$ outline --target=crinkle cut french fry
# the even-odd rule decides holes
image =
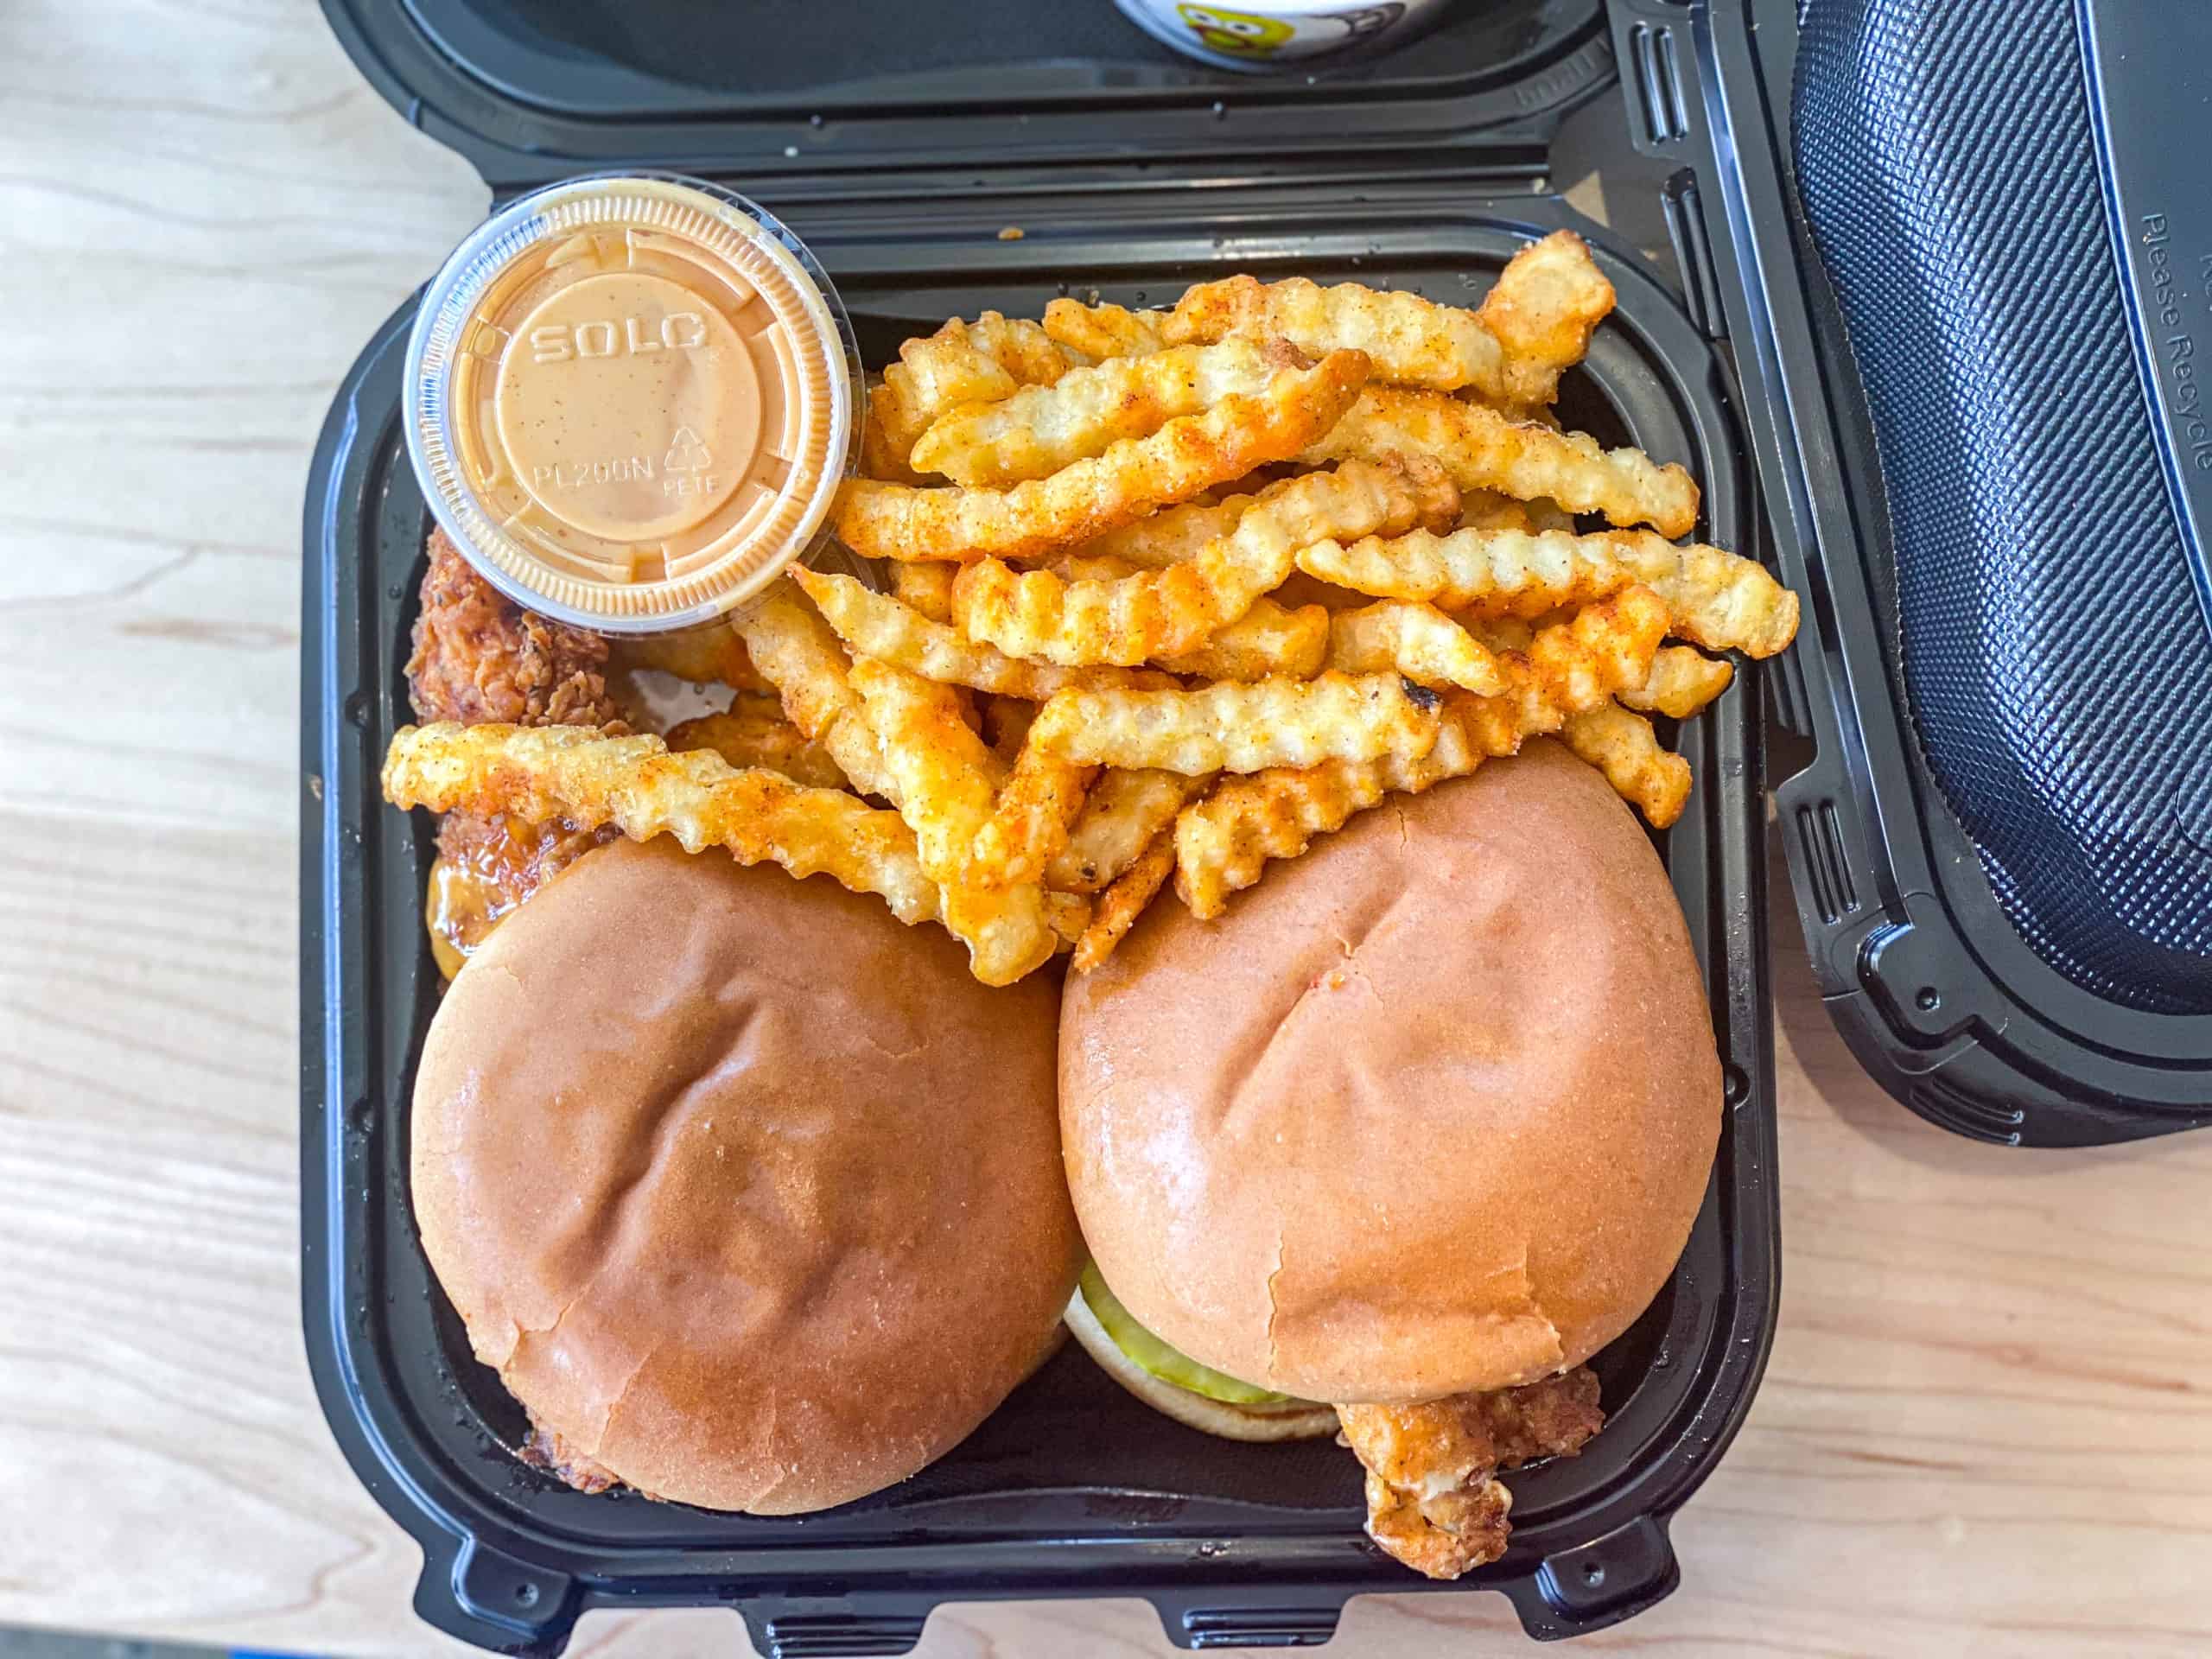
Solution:
[[[665,741],[671,753],[709,748],[737,769],[760,767],[780,772],[807,787],[834,789],[849,787],[849,779],[828,752],[798,729],[783,714],[772,697],[740,696],[728,709],[688,719],[668,730]]]
[[[981,738],[966,725],[956,690],[874,658],[861,658],[853,664],[850,681],[882,749],[885,765],[898,786],[901,817],[912,828],[923,871],[943,887],[943,921],[969,948],[971,972],[985,984],[1009,984],[1041,964],[1054,952],[1054,937],[1038,884],[986,887],[969,880],[969,855],[979,833],[991,819],[995,802],[995,763]]]
[[[1132,664],[1197,650],[1290,574],[1298,549],[1327,537],[1370,533],[1350,527],[1409,524],[1456,507],[1448,482],[1435,474],[1349,461],[1332,473],[1307,474],[1244,512],[1229,535],[1209,544],[1195,560],[1110,582],[1065,582],[1047,571],[1015,572],[994,560],[982,560],[963,570],[954,587],[954,614],[964,632],[1014,657],[1072,665],[1099,664]]]
[[[772,583],[735,625],[755,666],[780,695],[785,715],[804,734],[822,746],[857,790],[898,804],[895,783],[885,767],[880,743],[868,722],[849,679],[849,659],[837,637],[795,584],[787,580]]]
[[[1047,864],[1045,879],[1049,889],[1081,893],[1095,893],[1109,885],[1134,863],[1155,837],[1172,825],[1182,807],[1211,785],[1212,773],[1192,777],[1160,769],[1107,768],[1094,784],[1062,849]]]
[[[1370,385],[1344,417],[1304,450],[1300,459],[1316,463],[1347,459],[1425,456],[1442,466],[1462,491],[1491,488],[1522,499],[1549,499],[1572,512],[1600,513],[1614,525],[1654,524],[1668,537],[1686,535],[1694,527],[1700,498],[1696,484],[1679,464],[1660,465],[1633,447],[1605,450],[1587,434],[1561,432],[1442,393]]]
[[[1021,385],[1049,385],[1076,363],[1037,323],[986,311],[973,324],[952,318],[931,335],[907,340],[900,348],[899,362],[886,367],[883,383],[890,393],[883,402],[885,448],[905,464],[918,437],[939,417],[959,405],[1009,397]]]
[[[1248,510],[1280,493],[1295,480],[1283,480],[1253,493],[1231,495],[1216,503],[1192,502],[1164,510],[1089,542],[1075,551],[1080,554],[1116,557],[1143,568],[1160,569],[1194,560],[1208,543],[1230,535]]]
[[[1106,555],[1090,553],[1079,550],[1058,553],[1039,566],[1064,582],[1091,581],[1096,582],[1116,581],[1134,575],[1142,567],[1109,554]]]
[[[940,683],[963,685],[998,696],[1040,702],[1065,687],[1172,689],[1175,682],[1163,672],[1116,667],[1064,668],[1016,660],[986,644],[973,642],[951,626],[932,621],[888,595],[874,593],[852,577],[801,569],[792,574],[835,634],[857,656],[874,657]]]
[[[1611,690],[1648,677],[1664,616],[1649,592],[1633,588],[1545,630],[1522,634],[1525,649],[1500,645],[1500,664],[1510,683],[1506,696],[1478,696],[1459,690],[1444,694],[1436,743],[1425,756],[1267,770],[1221,781],[1210,794],[1184,810],[1176,819],[1178,893],[1201,919],[1220,915],[1230,894],[1256,882],[1268,861],[1298,856],[1321,834],[1332,831],[1390,791],[1416,793],[1444,779],[1465,775],[1486,758],[1512,754],[1527,736],[1557,731],[1578,713],[1605,703]]]
[[[893,434],[912,429],[895,391],[887,383],[879,383],[868,390],[863,427],[861,462],[863,477],[916,486],[926,480],[909,465],[907,448]]]
[[[1499,695],[1506,689],[1505,677],[1492,653],[1458,622],[1430,605],[1385,600],[1353,610],[1326,613],[1326,667],[1346,673],[1396,672],[1418,683],[1432,687],[1456,686],[1484,696]]]
[[[691,683],[723,683],[739,690],[767,690],[772,689],[752,664],[745,643],[726,622],[655,635],[608,637],[610,671],[656,671]]]
[[[1066,760],[1132,768],[1157,767],[1189,773],[1220,769],[1246,772],[1278,766],[1307,766],[1326,760],[1366,760],[1390,753],[1409,759],[1427,753],[1437,740],[1437,696],[1391,675],[1355,677],[1328,673],[1311,682],[1266,681],[1249,685],[1224,682],[1189,691],[1063,691],[1045,704],[1029,734],[1029,745]]]
[[[933,562],[892,562],[887,565],[892,595],[930,620],[948,625],[951,619],[951,588],[957,571],[955,565]]]
[[[907,925],[941,918],[940,889],[922,870],[912,832],[895,813],[873,809],[844,791],[808,789],[774,772],[734,769],[711,749],[672,754],[658,736],[607,736],[582,727],[462,726],[450,722],[400,728],[393,739],[383,771],[384,794],[394,805],[491,816],[502,813],[528,823],[564,817],[588,830],[611,823],[633,840],[672,834],[690,852],[721,846],[743,863],[776,862],[798,877],[826,873],[852,891],[878,893]]]
[[[1548,404],[1555,397],[1560,373],[1584,360],[1592,330],[1614,308],[1615,290],[1592,258],[1586,242],[1573,232],[1556,231],[1516,252],[1476,315],[1503,350],[1504,372],[1499,395],[1503,401],[1521,404]]]
[[[1008,696],[986,695],[982,709],[982,735],[999,760],[1003,770],[1010,774],[1018,761],[1037,709],[1036,702]]]
[[[1231,397],[1264,396],[1279,371],[1303,367],[1305,359],[1281,343],[1236,339],[1205,346],[1185,346],[1141,357],[1112,359],[1068,372],[1048,385],[1029,385],[997,402],[960,406],[941,417],[914,443],[911,462],[917,470],[942,474],[962,486],[994,487],[1043,478],[1074,462],[1103,454],[1115,442],[1147,437],[1172,419],[1199,414]]]
[[[1558,531],[1459,531],[1441,537],[1420,530],[1399,537],[1311,544],[1297,555],[1300,569],[1323,580],[1382,596],[1433,603],[1445,609],[1529,616],[1609,594],[1634,582],[1649,587],[1667,603],[1672,632],[1709,649],[1738,649],[1758,658],[1776,654],[1794,638],[1798,615],[1797,598],[1756,562],[1701,543],[1681,547],[1647,532],[1611,532],[1580,536]]]
[[[1294,570],[1270,596],[1275,602],[1291,609],[1316,605],[1332,613],[1363,608],[1375,602],[1371,595],[1317,579],[1300,570]]]
[[[1221,779],[1212,791],[1179,812],[1174,829],[1177,893],[1197,917],[1209,920],[1222,913],[1231,893],[1256,883],[1267,861],[1300,855],[1317,836],[1332,831],[1391,791],[1417,793],[1446,779],[1467,774],[1488,754],[1513,752],[1520,735],[1499,709],[1459,693],[1446,697],[1436,743],[1427,754],[1410,760],[1394,757],[1363,762],[1332,761],[1302,768],[1281,767]]]
[[[1100,359],[1144,355],[1160,351],[1166,345],[1161,332],[1167,313],[1155,310],[1134,311],[1109,302],[1087,306],[1071,298],[1062,297],[1047,302],[1042,327],[1047,336],[1065,348]]]
[[[1732,682],[1734,669],[1726,660],[1708,658],[1689,646],[1668,646],[1657,652],[1650,674],[1642,685],[1624,687],[1616,696],[1625,707],[1648,713],[1659,713],[1677,720],[1690,719],[1725,692]]]
[[[1111,954],[1173,872],[1176,860],[1173,834],[1162,832],[1130,868],[1103,892],[1094,909],[1092,922],[1076,948],[1071,964],[1077,972],[1089,972],[1103,963]]]
[[[1273,461],[1286,459],[1313,442],[1342,416],[1367,376],[1366,360],[1357,353],[1338,353],[1307,369],[1280,369],[1262,396],[1227,397],[1202,414],[1172,419],[1147,437],[1118,442],[1101,455],[1074,463],[1049,476],[1001,489],[923,489],[861,480],[848,480],[840,492],[836,515],[836,534],[850,549],[866,557],[967,560],[986,556],[1033,557],[1081,543]]]
[[[1532,531],[1534,527],[1530,517],[1531,505],[1493,490],[1485,489],[1464,492],[1461,513],[1454,528],[1460,529]]]
[[[1331,644],[1331,614],[1319,605],[1290,609],[1262,597],[1236,621],[1214,632],[1195,651],[1156,658],[1158,665],[1173,674],[1211,679],[1248,682],[1278,677],[1307,680],[1321,671]]]
[[[1602,772],[1616,791],[1633,805],[1654,828],[1667,829],[1681,817],[1693,785],[1688,762],[1662,747],[1649,719],[1610,702],[1570,716],[1560,735],[1573,753]]]
[[[1416,295],[1346,283],[1325,288],[1300,276],[1264,283],[1247,273],[1192,286],[1166,319],[1162,334],[1171,344],[1238,337],[1281,338],[1311,353],[1345,348],[1363,350],[1372,359],[1376,380],[1445,391],[1473,385],[1482,396],[1515,397],[1503,350],[1476,311],[1433,302]]]
[[[990,817],[978,831],[968,859],[967,880],[984,885],[1041,881],[1047,863],[1065,848],[1069,832],[1099,768],[1058,760],[1025,741],[998,796]]]
[[[1536,630],[1528,649],[1498,658],[1509,685],[1502,700],[1511,707],[1524,734],[1556,729],[1561,718],[1603,704],[1621,689],[1647,681],[1669,626],[1666,607],[1649,588],[1633,585],[1605,600],[1586,606],[1567,622]]]

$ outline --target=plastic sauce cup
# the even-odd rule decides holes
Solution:
[[[458,247],[427,291],[408,343],[406,405],[408,450],[435,518],[480,572],[518,604],[568,624],[617,634],[671,632],[722,616],[816,547],[857,448],[860,360],[847,315],[822,267],[780,222],[745,198],[706,182],[664,174],[580,177],[518,198]]]

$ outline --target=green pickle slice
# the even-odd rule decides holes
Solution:
[[[1134,1319],[1106,1284],[1094,1263],[1085,1263],[1079,1282],[1081,1294],[1095,1317],[1118,1348],[1142,1370],[1168,1382],[1219,1402],[1249,1407],[1299,1403],[1293,1395],[1259,1388],[1201,1364],[1161,1340]]]

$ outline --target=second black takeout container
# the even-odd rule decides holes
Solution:
[[[1928,176],[1806,152],[1808,193],[1828,209],[1822,245],[1797,205],[1791,90],[1840,120],[1927,91],[1882,75],[1948,75],[1942,53],[1891,52],[1889,69],[1848,76],[1851,48],[1939,10],[1923,0],[1808,0],[1805,63],[1791,0],[1472,0],[1433,35],[1355,68],[1262,82],[1209,70],[1155,47],[1104,5],[699,7],[683,0],[324,0],[332,26],[371,81],[414,123],[472,161],[498,200],[550,179],[615,167],[669,168],[719,180],[765,203],[804,237],[839,286],[870,364],[951,315],[1033,315],[1065,292],[1141,306],[1230,270],[1363,282],[1471,303],[1526,239],[1567,226],[1587,237],[1620,302],[1560,401],[1567,423],[1687,465],[1705,489],[1699,537],[1773,561],[1806,602],[1800,641],[1678,734],[1697,779],[1688,814],[1661,842],[1706,976],[1728,1090],[1713,1184],[1675,1277],[1637,1325],[1597,1358],[1609,1425],[1582,1454],[1516,1475],[1510,1553],[1456,1586],[1501,1592],[1539,1638],[1598,1630],[1650,1606],[1678,1582],[1667,1526],[1741,1424],[1772,1337],[1778,1283],[1764,786],[1772,785],[1814,963],[1839,1024],[1871,1071],[1918,1112],[1984,1139],[2059,1144],[2156,1133],[2212,1118],[2212,1017],[2085,956],[2095,906],[2044,911],[2018,835],[1977,842],[1961,823],[2013,832],[1994,764],[1962,779],[1944,721],[1982,683],[1948,664],[1915,589],[1930,470],[1947,430],[1895,436],[1871,416],[1930,315],[1847,281],[1839,306],[1820,259],[1852,264],[1851,225],[1920,229],[1897,195]],[[745,1517],[571,1491],[512,1457],[525,1425],[429,1277],[407,1202],[407,1099],[439,983],[421,922],[432,827],[379,803],[378,766],[407,709],[404,671],[429,520],[399,429],[408,302],[372,340],[342,385],[315,454],[306,508],[302,908],[303,1281],[308,1356],[327,1417],[356,1472],[425,1552],[416,1608],[439,1630],[504,1652],[556,1653],[587,1606],[731,1605],[765,1654],[902,1653],[938,1604],[997,1598],[1143,1597],[1179,1646],[1306,1645],[1327,1640],[1351,1595],[1443,1592],[1365,1541],[1357,1465],[1334,1446],[1239,1446],[1168,1422],[1065,1350],[955,1452],[899,1487],[815,1516]],[[1664,193],[1682,289],[1566,207],[1542,172],[1558,121],[1611,83],[1617,54],[1636,143],[1682,166]],[[2081,28],[2119,41],[2139,10],[2122,0],[2082,0]],[[2075,0],[2037,0],[2022,11],[2047,57]],[[1763,715],[1778,722],[1789,775],[1770,778]],[[2170,219],[2212,232],[2184,211],[2204,188],[2177,181]],[[2045,691],[2063,695],[2066,652],[2051,649]]]

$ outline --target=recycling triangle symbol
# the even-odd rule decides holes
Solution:
[[[700,472],[711,466],[711,455],[696,432],[686,424],[677,429],[663,463],[664,470],[671,473]]]

